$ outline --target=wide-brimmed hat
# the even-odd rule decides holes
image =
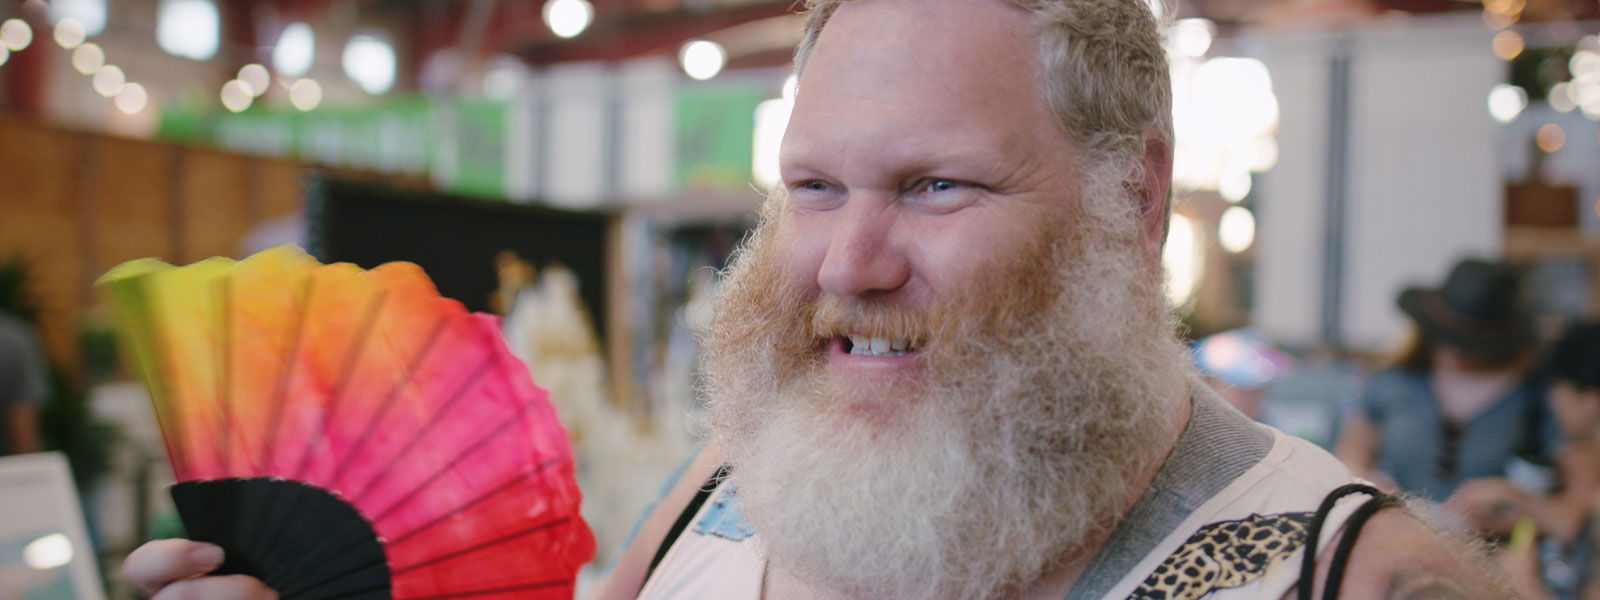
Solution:
[[[1536,341],[1531,320],[1521,307],[1519,277],[1511,266],[1468,258],[1453,267],[1442,286],[1437,289],[1415,287],[1404,290],[1398,298],[1398,306],[1412,318],[1425,335],[1438,342],[1458,349],[1467,354],[1488,357],[1505,357],[1526,349]]]

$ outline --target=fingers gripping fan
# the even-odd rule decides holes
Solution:
[[[547,398],[503,344],[495,317],[468,313],[459,303],[441,297],[421,269],[409,263],[390,263],[369,271],[347,264],[321,265],[298,249],[283,246],[239,262],[216,258],[179,269],[152,259],[125,263],[103,277],[121,311],[124,340],[141,364],[179,483],[171,491],[190,537],[219,544],[227,551],[223,572],[253,575],[289,598],[571,598],[577,569],[594,554],[593,537],[581,519],[571,448]]]

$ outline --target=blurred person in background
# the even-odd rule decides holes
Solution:
[[[1530,319],[1520,311],[1518,276],[1509,266],[1470,258],[1455,265],[1439,289],[1409,288],[1398,297],[1398,305],[1415,324],[1412,341],[1394,365],[1372,375],[1361,395],[1358,410],[1346,423],[1335,452],[1354,472],[1391,489],[1414,494],[1433,502],[1444,502],[1467,480],[1505,475],[1509,466],[1524,461],[1545,464],[1558,437],[1543,399],[1544,389],[1531,373],[1536,360],[1535,338]]]
[[[1552,597],[1567,599],[1600,599],[1600,580],[1596,562],[1600,560],[1600,532],[1596,528],[1596,509],[1600,488],[1600,323],[1576,323],[1550,350],[1545,365],[1550,384],[1547,400],[1562,433],[1562,444],[1556,455],[1556,474],[1548,483],[1525,477],[1487,478],[1465,482],[1450,503],[1476,523],[1491,523],[1498,529],[1511,528],[1510,523],[1525,521],[1537,528],[1539,542],[1512,543],[1508,553],[1525,555],[1509,557],[1510,561],[1531,565]]]
[[[34,452],[41,450],[38,415],[49,391],[46,361],[32,327],[24,321],[0,309],[0,455]]]
[[[1232,406],[1251,419],[1270,423],[1266,418],[1266,387],[1290,368],[1291,359],[1252,331],[1239,329],[1216,334],[1196,342],[1192,348],[1196,366],[1212,389]]]
[[[1247,417],[1326,448],[1331,447],[1340,422],[1340,404],[1352,402],[1356,391],[1352,384],[1353,375],[1341,371],[1342,367],[1324,350],[1313,348],[1306,352],[1302,361],[1281,350],[1252,330],[1236,329],[1208,336],[1192,345],[1196,368],[1212,390]]]

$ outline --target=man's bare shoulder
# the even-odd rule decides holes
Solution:
[[[1355,599],[1414,600],[1469,600],[1515,598],[1505,585],[1497,567],[1482,548],[1465,535],[1449,535],[1441,532],[1408,509],[1392,508],[1377,512],[1361,528],[1341,579],[1339,597]],[[1315,598],[1323,598],[1336,543],[1326,547],[1318,558]],[[1296,595],[1292,592],[1284,597],[1293,600]]]

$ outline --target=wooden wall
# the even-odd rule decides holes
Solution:
[[[87,320],[107,320],[101,297],[91,289],[94,280],[119,262],[153,256],[179,265],[212,256],[237,256],[242,238],[256,224],[296,212],[302,203],[300,163],[65,130],[12,115],[0,114],[0,259],[20,255],[32,264],[32,293],[42,308],[40,333],[49,354],[71,368],[78,366],[78,335]]]

